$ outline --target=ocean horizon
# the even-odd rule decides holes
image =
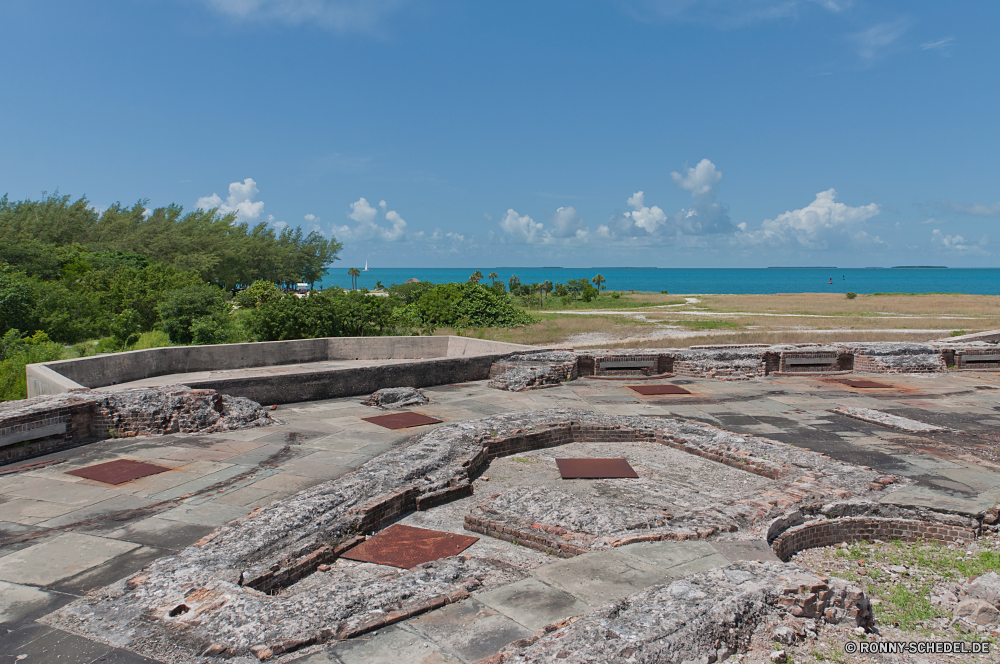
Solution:
[[[598,274],[604,276],[606,289],[689,294],[758,294],[823,292],[846,293],[957,293],[1000,295],[1000,268],[950,268],[934,266],[903,266],[883,268],[806,267],[726,268],[591,267],[587,268],[538,267],[402,268],[371,267],[357,278],[358,288],[374,289],[378,281],[387,287],[413,278],[434,283],[464,282],[478,269],[484,276],[483,283],[489,283],[487,276],[494,271],[506,285],[512,275],[516,275],[521,283],[565,282],[571,279],[591,279]],[[347,273],[348,267],[338,265],[330,270],[319,287],[351,288],[351,278]]]

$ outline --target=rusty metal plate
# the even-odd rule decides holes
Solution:
[[[402,412],[372,417],[362,418],[365,421],[390,429],[399,429],[438,423],[443,421],[417,412]]]
[[[861,379],[842,379],[833,381],[847,385],[852,387],[865,389],[870,388],[880,388],[891,389],[895,387],[889,384],[881,383],[876,381]]]
[[[625,458],[579,458],[577,459],[555,459],[558,466],[562,479],[591,479],[614,478],[637,478],[639,477]]]
[[[140,478],[168,471],[170,468],[125,459],[121,459],[66,472],[69,474],[113,485],[119,485]]]
[[[347,559],[409,569],[423,563],[459,554],[480,538],[395,524],[377,534],[345,553],[342,557]]]
[[[688,390],[676,385],[666,385],[631,385],[626,387],[642,395],[650,396],[655,395],[686,394],[691,394]]]

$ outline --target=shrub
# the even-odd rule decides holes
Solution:
[[[667,295],[669,294],[668,290],[663,290],[662,289],[661,294]]]
[[[276,284],[265,280],[257,280],[251,286],[240,291],[234,296],[234,302],[240,307],[246,309],[254,308],[274,297],[281,294]]]
[[[850,300],[856,299],[857,295],[857,294],[853,292],[850,292],[846,293],[846,298]]]
[[[621,296],[619,292],[612,292],[611,297],[613,299],[619,299]]]
[[[161,320],[160,326],[174,344],[190,344],[194,341],[193,327],[195,321],[207,317],[216,318],[214,330],[225,327],[228,307],[220,289],[204,284],[194,286],[190,286],[168,292],[158,309]],[[199,327],[202,331],[202,338],[206,338],[207,323],[200,320]]]
[[[952,337],[962,336],[968,334],[968,332],[964,330],[955,330],[950,333],[951,338]]]
[[[171,346],[169,337],[164,331],[157,330],[140,334],[138,340],[131,349],[134,350],[140,350]]]
[[[10,329],[5,333],[0,342],[0,400],[5,401],[26,398],[27,392],[25,368],[27,364],[46,362],[60,359],[64,349],[60,344],[51,342],[44,332],[38,332],[31,337],[25,337],[16,329]]]

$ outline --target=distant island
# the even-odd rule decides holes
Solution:
[[[766,269],[834,269],[840,269],[835,266],[770,266]]]
[[[892,270],[893,269],[947,269],[947,266],[921,265],[905,265],[903,266],[893,266]]]

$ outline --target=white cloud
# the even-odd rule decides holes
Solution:
[[[146,219],[153,214],[153,210],[150,208],[145,208],[142,216]]]
[[[306,221],[313,221],[318,220],[316,216],[310,213],[303,216]]]
[[[587,232],[583,219],[581,218],[576,209],[571,206],[567,206],[558,208],[552,218],[553,228],[551,235],[556,238],[568,238],[585,236]]]
[[[395,210],[388,210],[384,200],[378,206],[382,208],[384,219],[389,223],[385,226],[380,226],[377,222],[379,213],[378,209],[370,205],[366,199],[363,197],[350,205],[352,211],[346,216],[359,223],[353,227],[346,225],[333,228],[334,235],[340,240],[349,241],[398,241],[404,238],[407,232],[407,223]]]
[[[673,172],[671,176],[674,182],[680,187],[691,192],[695,196],[701,196],[711,193],[714,187],[721,179],[722,175],[711,161],[703,158],[695,167],[686,168],[684,174]]]
[[[666,222],[666,216],[662,209],[657,206],[649,207],[645,206],[644,195],[644,191],[637,191],[633,196],[628,199],[628,203],[633,209],[633,211],[624,213],[626,216],[631,217],[636,227],[641,228],[652,234],[656,232],[658,226]]]
[[[954,37],[950,36],[936,41],[924,43],[920,45],[920,48],[924,50],[932,50],[947,51],[948,47],[954,42]]]
[[[618,214],[610,220],[606,228],[611,235],[638,237],[649,235],[670,236],[676,243],[682,236],[694,236],[731,233],[736,230],[724,206],[715,201],[716,187],[723,175],[709,159],[703,159],[694,167],[685,168],[683,172],[673,172],[670,177],[677,186],[691,193],[692,203],[690,208],[679,210],[669,216],[658,206],[646,206],[644,191],[635,192],[627,201],[632,210]]]
[[[263,210],[264,202],[253,200],[259,192],[254,179],[246,178],[242,183],[234,182],[229,185],[229,194],[225,202],[215,193],[209,196],[199,198],[196,203],[196,207],[204,210],[217,209],[224,215],[235,213],[237,221],[241,222],[255,219],[259,217]]]
[[[932,243],[938,245],[946,250],[958,253],[984,255],[989,255],[990,252],[985,249],[989,242],[988,236],[984,235],[977,243],[973,244],[968,243],[962,235],[945,235],[938,229],[933,229],[931,238]]]
[[[857,226],[880,213],[880,206],[875,203],[858,207],[853,207],[835,201],[836,193],[833,189],[818,193],[814,201],[804,208],[786,212],[772,219],[764,221],[758,229],[740,234],[741,241],[751,244],[767,244],[776,245],[794,242],[805,248],[814,249],[826,249],[830,242],[838,239],[882,243],[878,237],[872,237]]]
[[[216,12],[238,20],[268,24],[278,22],[294,26],[308,24],[339,32],[372,30],[385,18],[406,4],[406,0],[200,0]]]
[[[973,216],[996,217],[1000,217],[1000,202],[992,204],[985,204],[977,202],[970,204],[965,204],[953,203],[947,199],[943,199],[936,205],[950,211],[965,215]]]
[[[879,24],[851,36],[856,45],[858,54],[863,58],[870,61],[880,57],[893,48],[910,27],[910,21],[903,19],[899,19],[895,21]]]
[[[509,209],[498,224],[509,239],[514,243],[529,244],[541,243],[546,241],[549,235],[543,228],[543,224],[535,221],[528,215],[519,215],[514,209]]]

